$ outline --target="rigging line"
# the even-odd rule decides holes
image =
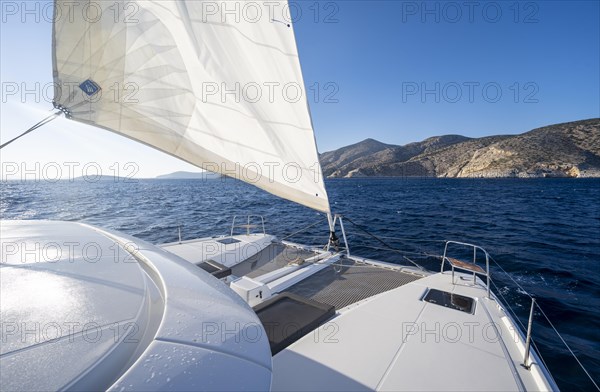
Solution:
[[[429,253],[427,251],[416,249],[418,250],[407,251],[409,250],[401,250],[397,248],[393,250],[400,253],[407,253],[429,257],[437,258],[441,259],[442,255],[435,254]],[[386,249],[380,247],[369,245],[363,240],[360,240],[362,241],[356,243],[356,246],[382,250],[380,249]],[[354,235],[365,238],[367,236],[356,233],[352,233]]]
[[[281,239],[281,240],[285,240],[297,234],[305,231],[317,225],[318,224],[322,223],[322,220],[320,220],[310,225],[292,233]]]
[[[382,236],[380,234],[379,238],[386,239],[404,241],[408,241],[433,242],[437,242],[444,243],[447,241],[445,240],[430,240],[419,238],[400,237]],[[365,235],[357,233],[355,233],[355,235],[362,236],[364,237]]]
[[[522,292],[526,295],[531,299],[532,299],[532,297],[527,290],[526,290],[517,282],[512,277],[507,271],[502,268],[500,264],[490,255],[490,258],[501,270],[518,288],[522,290]]]
[[[402,257],[407,260],[414,264],[416,264],[416,262],[404,255]]]
[[[386,247],[394,251],[404,253],[404,252],[391,246],[373,234],[368,231],[364,228],[357,224],[346,216],[343,218],[352,224],[357,228],[365,233],[382,244]],[[414,265],[421,270],[424,271],[425,269],[418,264],[411,260],[408,260]]]
[[[425,257],[437,258],[441,259],[442,256],[433,254],[429,254],[424,252],[420,252],[406,251],[398,249],[391,249],[374,246],[361,244],[357,244],[354,246],[359,248],[362,247],[377,250],[386,250],[391,251],[402,254],[410,254]]]
[[[496,289],[496,294],[500,295],[503,301],[506,306],[506,308],[513,317],[513,319],[517,321],[521,327],[521,331],[526,331],[527,329],[510,305],[510,303],[502,293],[498,287],[492,279],[491,283]],[[542,351],[539,349],[535,339],[532,337],[531,341],[539,357],[546,369],[550,369],[550,368],[545,361],[542,355]]]
[[[62,112],[63,111],[57,111],[44,119],[40,121],[21,134],[1,145],[0,144],[0,149],[4,148],[5,147],[20,138],[40,127],[50,122],[59,116]]]
[[[327,236],[321,235],[322,236],[314,235],[310,235],[306,234],[301,236],[303,240],[305,239],[311,241],[317,241],[326,240],[327,238]],[[300,232],[298,232],[291,234],[281,239],[281,241],[287,241],[285,240]],[[314,245],[317,246],[321,246],[319,245]]]
[[[495,294],[497,294],[501,297],[505,304],[507,309],[508,309],[514,318],[520,325],[523,331],[527,329],[511,306],[510,307],[510,303],[507,299],[502,293],[500,289],[496,284],[494,280],[491,280],[492,285],[494,286],[496,290]]]
[[[567,348],[571,354],[575,359],[585,373],[589,378],[596,388],[600,391],[600,387],[598,385],[591,376],[587,370],[566,342],[545,313],[542,308],[538,305],[537,306],[537,307],[545,318],[556,334],[558,335],[562,342]]]
[[[374,265],[370,265],[367,263],[364,264],[366,265],[356,265],[344,264],[341,262],[334,262],[329,265],[335,266],[339,266],[345,268],[367,268],[376,269],[380,269],[382,268]],[[389,270],[393,271],[394,270],[388,269],[386,270],[391,271]]]
[[[599,391],[600,389],[585,367],[583,365],[579,359],[555,327],[541,307],[537,302],[536,306],[559,338],[579,365],[590,380]],[[508,309],[512,314],[517,321],[521,326],[524,331],[526,329],[524,325],[514,311],[507,300],[493,281],[492,280],[492,284],[496,287],[497,292],[502,298]],[[546,368],[548,368],[542,356],[541,357],[541,352],[538,348],[536,343],[532,340],[534,346]],[[523,289],[518,283],[511,278],[511,279],[522,291],[525,294],[530,298],[532,298],[530,294]],[[494,259],[495,263],[510,277]]]

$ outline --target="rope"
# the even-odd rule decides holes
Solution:
[[[62,113],[64,113],[62,111],[58,111],[56,112],[37,123],[21,134],[5,143],[4,142],[1,146],[0,144],[0,149],[1,149],[5,147],[20,138],[40,127],[50,122],[56,118]]]
[[[404,252],[401,250],[391,246],[373,234],[368,231],[367,230],[350,219],[346,217],[343,218],[352,224],[357,228],[362,231],[366,234],[374,239],[379,242],[387,248],[393,251],[401,253],[407,253],[409,252]],[[425,271],[425,269],[418,264],[411,260],[407,258],[408,262],[409,261],[418,268],[423,271]],[[411,252],[409,253],[413,253],[415,252]]]

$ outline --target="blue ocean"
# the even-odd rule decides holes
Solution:
[[[492,264],[492,278],[499,293],[509,302],[520,320],[526,325],[531,301],[524,291],[535,297],[556,328],[597,382],[600,378],[600,179],[339,179],[326,182],[333,211],[349,218],[345,222],[351,252],[356,255],[403,264],[416,262],[434,270],[438,269],[444,240],[455,240],[474,243],[484,247],[502,268]],[[229,233],[232,216],[263,215],[267,232],[298,242],[325,244],[328,236],[326,220],[322,214],[270,195],[249,185],[230,179],[204,180],[104,180],[99,181],[17,182],[2,182],[0,209],[3,219],[43,219],[79,221],[121,231],[154,243],[177,241],[179,227],[184,239]],[[536,311],[533,329],[534,340],[562,390],[589,390],[595,388],[541,314]],[[294,233],[313,223],[317,224],[306,232]],[[365,230],[378,237],[380,242],[367,234]]]

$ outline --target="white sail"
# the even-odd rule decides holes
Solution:
[[[322,176],[290,14],[288,2],[200,1],[91,1],[77,2],[57,0],[53,35],[54,59],[55,104],[75,120],[105,128],[163,151],[205,169],[234,177],[255,185],[271,193],[320,211],[329,212],[329,204]]]

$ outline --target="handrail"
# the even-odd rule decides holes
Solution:
[[[265,218],[261,215],[247,215],[247,224],[243,225],[235,225],[236,220],[238,217],[238,215],[234,215],[230,232],[230,236],[233,236],[234,228],[239,227],[245,228],[247,229],[246,234],[250,236],[250,228],[253,227],[250,223],[250,219],[255,217],[261,219],[262,227],[263,234],[266,234],[264,219]]]
[[[480,274],[486,276],[487,280],[486,284],[487,288],[487,298],[490,298],[490,287],[491,277],[489,263],[489,255],[487,251],[481,247],[470,243],[449,240],[445,241],[444,252],[442,257],[440,273],[444,273],[444,265],[447,259],[452,268],[452,281],[454,284],[454,269],[457,268],[465,270],[466,268],[456,265],[447,257],[448,245],[453,244],[460,245],[473,248],[473,264],[476,265],[477,249],[483,252],[485,256],[486,262],[486,268],[485,275],[479,272],[471,269],[467,269],[473,272],[474,284],[476,278],[476,274]]]

